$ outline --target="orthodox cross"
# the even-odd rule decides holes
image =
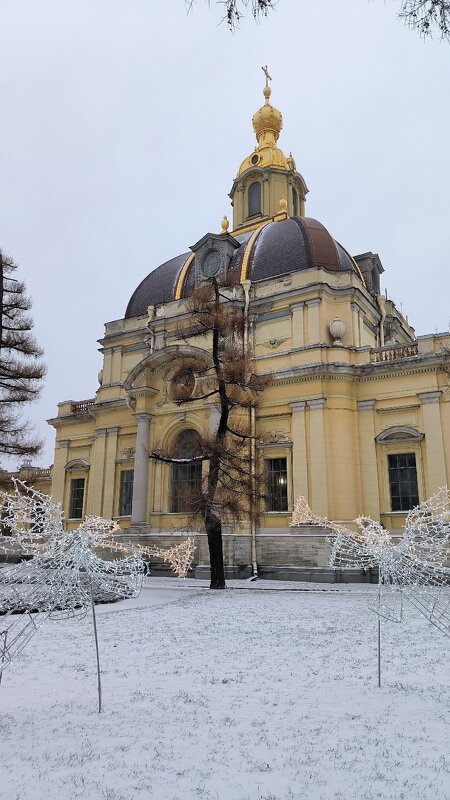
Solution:
[[[264,67],[262,67],[262,70],[265,76],[266,80],[266,87],[269,85],[267,81],[272,80],[271,76],[270,76],[268,71],[268,67],[267,65]]]

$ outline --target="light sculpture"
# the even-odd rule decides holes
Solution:
[[[394,542],[392,535],[377,522],[367,517],[360,517],[355,520],[357,530],[353,531],[344,526],[314,514],[303,497],[299,498],[294,509],[291,526],[307,523],[318,525],[330,531],[329,542],[331,546],[330,566],[339,568],[358,567],[364,569],[379,567],[379,587],[378,600],[374,609],[379,617],[398,622],[403,618],[403,598],[407,599],[410,603],[444,634],[450,635],[450,499],[448,489],[442,488],[430,498],[407,513],[404,530],[399,532],[399,542]]]
[[[0,552],[7,554],[20,554],[30,559],[0,570],[0,665],[0,682],[3,668],[12,662],[46,619],[81,619],[87,614],[88,608],[92,607],[98,660],[98,644],[96,632],[94,599],[99,596],[105,601],[138,596],[141,590],[147,562],[150,557],[159,557],[169,564],[178,576],[185,576],[192,562],[194,547],[193,539],[189,537],[179,545],[168,549],[141,546],[128,542],[119,542],[115,537],[122,531],[116,522],[89,515],[74,531],[64,531],[61,507],[51,498],[16,480],[13,493],[0,492],[0,506],[2,510],[0,540]],[[101,708],[100,669],[98,663],[99,691],[99,711]]]

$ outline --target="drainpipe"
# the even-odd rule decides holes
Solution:
[[[386,318],[385,297],[379,295],[377,299],[381,314],[381,319],[379,325],[379,331],[380,347],[384,347],[385,342],[384,341],[384,323]]]
[[[250,407],[250,433],[252,438],[250,440],[250,463],[252,490],[253,498],[255,494],[255,485],[256,481],[255,477],[256,461],[256,420],[255,407]],[[249,310],[251,281],[247,279],[242,282],[245,297],[244,314],[244,351],[247,352],[249,344]],[[253,501],[252,499],[251,514],[251,550],[252,572],[252,579],[257,579],[258,575],[256,541],[256,524],[253,512]]]

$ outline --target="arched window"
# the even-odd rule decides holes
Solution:
[[[189,511],[193,498],[200,488],[201,484],[202,462],[175,464],[172,467],[171,482],[171,498],[170,509],[172,513],[178,513]],[[199,435],[195,430],[189,429],[185,429],[178,436],[175,442],[173,453],[174,458],[190,458],[199,453]]]
[[[297,216],[298,214],[298,196],[297,191],[293,186],[292,191],[292,200],[293,216]]]
[[[258,182],[254,182],[249,186],[248,193],[248,216],[252,216],[261,213],[261,184]]]

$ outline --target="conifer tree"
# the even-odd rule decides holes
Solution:
[[[215,278],[209,283],[198,288],[187,301],[189,322],[180,328],[179,337],[187,341],[194,337],[203,337],[205,358],[180,357],[176,369],[176,402],[181,406],[205,400],[215,405],[217,412],[216,427],[206,436],[200,436],[188,455],[165,451],[157,447],[149,454],[151,458],[171,465],[208,463],[203,478],[194,485],[186,486],[181,505],[192,521],[201,521],[208,538],[211,573],[210,589],[225,589],[222,529],[224,524],[235,524],[256,520],[263,495],[263,475],[258,471],[255,455],[256,439],[254,421],[259,395],[269,383],[268,377],[254,374],[250,349],[247,341],[248,321],[243,303],[232,299],[232,293],[223,293]]]
[[[33,323],[29,312],[31,308],[31,300],[26,294],[25,284],[14,277],[17,267],[13,260],[3,255],[0,249],[0,454],[7,456],[36,456],[42,448],[42,442],[34,436],[30,424],[22,419],[21,413],[23,406],[36,400],[40,392],[46,368],[41,360],[43,353],[31,333]]]

